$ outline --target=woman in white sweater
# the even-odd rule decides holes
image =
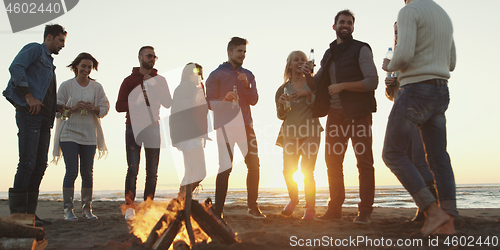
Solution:
[[[78,174],[78,169],[80,168],[82,183],[81,191],[82,211],[83,216],[89,219],[98,219],[93,213],[91,208],[93,184],[93,167],[96,148],[99,150],[99,158],[107,153],[102,130],[100,123],[100,119],[107,115],[110,107],[108,99],[101,84],[88,77],[93,69],[97,70],[98,66],[98,62],[91,54],[83,52],[79,54],[75,60],[68,66],[75,74],[75,78],[70,79],[62,83],[59,88],[57,95],[57,103],[67,105],[69,110],[68,114],[69,118],[66,120],[60,117],[57,121],[56,134],[54,144],[54,155],[56,163],[59,158],[62,151],[66,168],[66,173],[63,182],[64,216],[65,220],[74,221],[78,220],[73,211],[74,184]]]

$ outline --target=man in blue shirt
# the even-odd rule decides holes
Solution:
[[[258,100],[258,95],[256,85],[255,78],[252,72],[242,67],[243,61],[245,58],[247,40],[239,37],[233,37],[228,44],[227,49],[228,57],[228,61],[222,64],[215,70],[210,75],[206,82],[207,92],[207,99],[210,109],[214,111],[214,127],[217,131],[217,140],[219,152],[219,173],[216,179],[215,204],[214,211],[217,216],[222,216],[226,196],[228,187],[228,181],[232,166],[234,146],[237,142],[244,156],[248,171],[246,180],[247,190],[248,216],[260,219],[266,217],[260,210],[257,204],[260,166],[259,162],[257,142],[254,130],[250,107],[255,105]],[[241,108],[242,119],[238,119],[240,112]]]
[[[11,78],[3,94],[8,101],[12,103],[16,110],[16,122],[18,127],[19,161],[13,187],[9,189],[9,207],[11,213],[22,213],[35,214],[37,205],[39,187],[47,166],[50,137],[50,129],[52,128],[56,110],[63,111],[65,106],[57,106],[55,68],[51,54],[57,54],[64,46],[67,33],[62,26],[55,24],[45,26],[44,43],[31,43],[24,46],[14,59],[9,68]],[[39,222],[45,222],[36,217],[37,225],[43,225]]]

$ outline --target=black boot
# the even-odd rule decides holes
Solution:
[[[17,189],[9,188],[9,195],[8,193],[9,199],[9,206],[10,212],[11,214],[18,213],[26,214],[27,208],[27,201],[28,199],[27,190],[23,189]]]
[[[39,218],[36,214],[37,204],[38,204],[39,190],[28,190],[27,195],[27,214],[31,214],[35,215],[35,226],[38,227],[42,227],[43,225],[47,225],[52,224],[52,222],[47,220],[43,220]]]

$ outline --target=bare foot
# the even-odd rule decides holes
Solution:
[[[434,202],[425,209],[426,218],[424,224],[424,225],[421,231],[424,237],[426,237],[448,222],[450,220],[450,216],[449,216],[438,206],[436,202]]]
[[[450,220],[446,223],[440,227],[435,231],[432,233],[433,235],[437,234],[446,235],[455,235],[456,233],[454,226],[454,217],[450,217]]]

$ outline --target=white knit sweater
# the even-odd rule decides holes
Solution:
[[[60,155],[60,147],[59,142],[63,142],[68,141],[77,143],[83,145],[96,145],[99,150],[99,158],[107,151],[104,140],[104,137],[100,123],[100,119],[107,115],[110,107],[108,99],[101,84],[95,81],[91,80],[87,86],[83,87],[78,84],[75,78],[62,82],[59,88],[57,95],[57,104],[66,104],[70,96],[72,99],[72,107],[79,101],[90,102],[101,110],[97,116],[94,112],[88,111],[85,116],[78,112],[73,113],[69,119],[63,121],[59,118],[56,125],[56,132],[54,140],[54,146],[53,155],[56,161]]]
[[[449,72],[454,70],[456,62],[456,55],[453,37],[453,29],[451,19],[443,9],[432,0],[415,0],[403,7],[399,13],[397,22],[398,28],[398,43],[393,58],[388,66],[389,71],[398,71],[402,72],[398,78],[402,86],[407,84],[414,83],[436,78],[441,79],[449,79],[450,75]]]

